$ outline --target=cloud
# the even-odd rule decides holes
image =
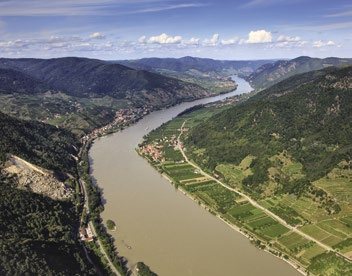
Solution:
[[[287,29],[295,30],[299,30],[318,31],[325,31],[350,28],[352,27],[352,21],[349,22],[346,22],[329,24],[312,26],[295,26],[287,27]]]
[[[239,7],[242,8],[253,8],[257,7],[270,6],[283,4],[287,5],[288,4],[292,4],[296,2],[302,2],[306,0],[289,0],[291,1],[283,0],[251,0],[253,1],[249,1],[241,6]]]
[[[331,40],[327,42],[325,42],[321,40],[313,42],[312,46],[316,48],[320,48],[326,46],[335,46],[335,42],[331,41]]]
[[[298,36],[292,37],[290,36],[280,35],[277,39],[278,42],[296,42],[301,40],[302,39]]]
[[[319,48],[324,46],[326,44],[321,40],[313,42],[312,46],[313,44],[313,47]]]
[[[352,15],[352,11],[350,10],[351,11],[347,11],[339,13],[326,15],[324,17],[330,18],[339,17],[351,17]]]
[[[26,39],[21,39],[5,41],[0,41],[0,52],[8,56],[17,57],[51,57],[58,56],[77,55],[81,55],[81,52],[99,53],[112,51],[115,45],[111,42],[100,42],[96,43],[95,41],[100,41],[93,38],[100,36],[95,35],[90,37],[70,36],[63,37],[57,36],[51,36],[46,38]]]
[[[244,42],[250,44],[257,43],[267,43],[272,42],[272,36],[271,32],[270,32],[263,30],[260,30],[256,31],[251,31],[248,36],[248,40],[247,40]]]
[[[105,39],[105,35],[102,34],[98,32],[94,32],[96,33],[92,33],[89,37],[91,39]]]
[[[142,43],[142,44],[147,42],[147,37],[144,35],[142,36],[138,39],[139,44],[140,43]]]
[[[188,40],[184,40],[183,43],[183,44],[190,45],[198,45],[200,44],[200,40],[201,39],[197,38],[192,37],[192,38]]]
[[[219,38],[219,34],[213,34],[213,36],[209,39],[204,39],[202,42],[203,45],[208,46],[216,46],[218,42]]]
[[[190,4],[183,4],[164,6],[160,6],[144,9],[136,10],[128,12],[130,14],[146,13],[159,12],[169,10],[179,9],[186,8],[193,8],[207,6],[203,4],[188,3]]]
[[[177,36],[171,37],[173,36],[168,36],[168,35],[164,33],[158,36],[153,36],[149,38],[148,43],[161,44],[177,44],[181,43],[182,39],[182,37],[181,36]]]
[[[10,1],[0,1],[0,16],[78,16],[95,15],[104,16],[120,14],[151,13],[149,12],[160,12],[168,10],[202,7],[207,5],[198,3],[189,3],[170,5],[161,4],[162,1],[154,0],[77,0],[73,1],[69,0],[56,1],[38,0],[14,0]],[[146,5],[152,6],[148,8],[145,8]]]
[[[289,42],[287,41],[282,41],[284,42],[277,43],[275,46],[279,48],[289,47]]]
[[[237,37],[232,38],[227,40],[221,40],[221,44],[224,45],[233,45],[238,43],[239,42],[239,38]]]

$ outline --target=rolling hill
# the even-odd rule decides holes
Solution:
[[[162,76],[142,70],[135,70],[122,65],[109,63],[104,61],[91,59],[81,58],[70,57],[44,60],[38,59],[0,59],[0,68],[15,70],[26,74],[40,81],[49,85],[54,89],[61,91],[70,96],[85,98],[95,98],[110,97],[122,100],[129,100],[135,105],[141,105],[145,104],[160,107],[171,105],[184,100],[189,100],[204,97],[210,95],[204,89],[175,79]]]
[[[56,200],[42,194],[33,192],[29,188],[34,181],[37,186],[44,185],[50,186],[54,178],[65,183],[65,187],[74,190],[75,184],[71,177],[77,176],[75,157],[80,144],[77,138],[70,132],[40,122],[20,120],[9,116],[0,112],[0,207],[1,211],[0,216],[0,275],[7,275],[31,274],[40,275],[82,274],[92,275],[96,273],[94,267],[87,261],[81,246],[77,240],[78,214],[75,210],[75,197],[64,200]],[[18,156],[40,167],[48,175],[42,176],[43,182],[38,181],[38,177],[30,177],[27,173],[24,187],[19,188],[19,181],[21,172],[8,170],[10,156]]]
[[[131,60],[117,61],[118,63],[123,64],[130,67],[135,68],[147,70],[154,70],[163,69],[180,72],[185,72],[191,70],[196,70],[204,73],[211,72],[222,72],[226,70],[233,70],[233,72],[242,73],[247,73],[252,71],[264,64],[271,62],[271,60],[257,60],[241,61],[217,60],[205,58],[201,58],[186,56],[188,57],[176,58],[146,58],[135,60]]]
[[[285,79],[294,75],[311,71],[318,70],[328,67],[334,66],[339,67],[345,66],[352,65],[352,59],[330,57],[325,59],[313,58],[305,56],[303,56],[290,60],[282,60],[272,63],[265,64],[258,68],[250,75],[246,78],[251,84],[254,88],[259,89],[264,89],[269,87]]]
[[[352,134],[350,125],[352,110],[352,66],[341,69],[331,68],[318,72],[304,74],[295,76],[259,93],[246,103],[221,113],[194,128],[189,134],[187,141],[189,147],[203,149],[201,156],[194,155],[195,159],[213,171],[218,164],[225,163],[239,164],[246,156],[255,156],[256,160],[251,166],[255,173],[244,182],[250,190],[260,193],[265,189],[265,183],[270,179],[267,171],[272,165],[271,157],[284,151],[303,166],[302,169],[308,182],[317,180],[325,175],[343,160],[350,162],[352,143]],[[295,189],[300,190],[297,183],[289,181],[285,184],[277,183],[279,190],[294,192]]]

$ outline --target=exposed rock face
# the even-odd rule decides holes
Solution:
[[[64,183],[56,179],[50,171],[41,168],[33,165],[18,157],[12,156],[9,160],[8,164],[9,166],[4,169],[5,173],[14,175],[16,180],[17,186],[20,189],[28,190],[29,191],[47,196],[55,200],[62,200],[69,199],[73,195],[74,191],[73,189]]]

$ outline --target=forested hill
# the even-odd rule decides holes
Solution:
[[[72,190],[76,187],[66,174],[77,176],[76,169],[76,162],[73,156],[77,154],[77,150],[80,144],[77,138],[70,132],[48,125],[34,121],[24,121],[11,117],[0,112],[0,219],[0,275],[96,275],[96,271],[86,259],[82,246],[77,240],[78,216],[75,211],[74,198],[78,198],[78,195],[68,200],[57,200],[44,195],[32,192],[30,187],[33,183],[37,185],[50,186],[54,177],[65,182],[65,186]],[[53,171],[46,171],[54,174],[40,177],[33,172],[22,172],[20,164],[16,173],[6,170],[10,155],[16,155],[35,165]],[[26,186],[19,188],[20,173],[26,177]],[[42,183],[43,179],[46,183]]]
[[[305,56],[303,56],[290,60],[281,60],[276,62],[263,65],[255,70],[247,79],[251,84],[254,88],[259,89],[267,88],[285,79],[294,75],[311,71],[318,70],[328,67],[334,66],[338,67],[352,65],[352,59],[342,58],[334,58],[334,57],[322,59],[317,58],[313,58]]]
[[[76,176],[76,162],[73,156],[77,156],[77,151],[80,146],[80,142],[76,136],[67,130],[57,128],[50,125],[34,121],[30,121],[20,120],[0,112],[0,170],[2,165],[7,159],[9,154],[18,156],[34,164],[59,173],[69,173]]]
[[[44,93],[50,90],[50,86],[41,81],[38,80],[25,73],[21,72],[11,69],[6,69],[0,68],[0,94],[33,94]]]
[[[210,95],[207,91],[199,86],[145,71],[132,69],[119,64],[115,64],[99,60],[83,58],[67,57],[68,58],[46,59],[0,59],[0,68],[6,69],[10,69],[24,73],[41,82],[45,83],[54,89],[62,91],[71,96],[91,98],[101,98],[106,96],[118,99],[124,99],[132,101],[136,105],[146,104],[160,107],[177,103],[183,100],[189,100],[204,97]]]
[[[297,180],[276,176],[276,193],[280,191],[298,193],[304,191],[306,184],[325,175],[341,161],[350,162],[352,151],[352,67],[316,72],[314,78],[309,77],[313,74],[309,73],[296,76],[261,92],[257,98],[225,111],[194,127],[189,133],[186,142],[188,148],[199,149],[193,152],[193,159],[213,171],[219,164],[238,164],[247,156],[252,156],[255,160],[250,164],[253,174],[243,180],[243,184],[250,190],[260,193],[264,190],[270,176],[268,169],[274,165],[273,157],[285,151],[285,156],[291,156],[293,161],[301,163],[303,167],[301,172],[306,176]]]
[[[201,72],[221,72],[225,70],[232,70],[237,73],[247,73],[253,71],[262,65],[272,62],[271,60],[240,60],[236,61],[222,60],[217,60],[206,58],[201,58],[186,56],[188,57],[176,58],[146,58],[135,60],[131,60],[117,61],[118,63],[123,64],[130,67],[138,69],[151,70],[165,69],[180,72],[185,72],[191,70],[197,70]]]

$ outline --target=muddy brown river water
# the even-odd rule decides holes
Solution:
[[[117,223],[117,232],[112,232],[119,254],[127,258],[129,267],[133,267],[136,262],[143,261],[154,271],[160,275],[274,275],[283,276],[300,275],[296,270],[283,261],[253,246],[247,238],[237,232],[176,189],[163,177],[144,159],[135,152],[137,145],[145,134],[169,120],[185,109],[198,104],[216,101],[234,95],[249,92],[251,89],[248,83],[241,79],[233,77],[238,84],[237,90],[224,95],[181,104],[164,110],[156,111],[148,115],[134,125],[122,131],[95,141],[89,153],[90,157],[91,175],[102,190],[105,210],[102,214],[103,220],[111,219]]]

